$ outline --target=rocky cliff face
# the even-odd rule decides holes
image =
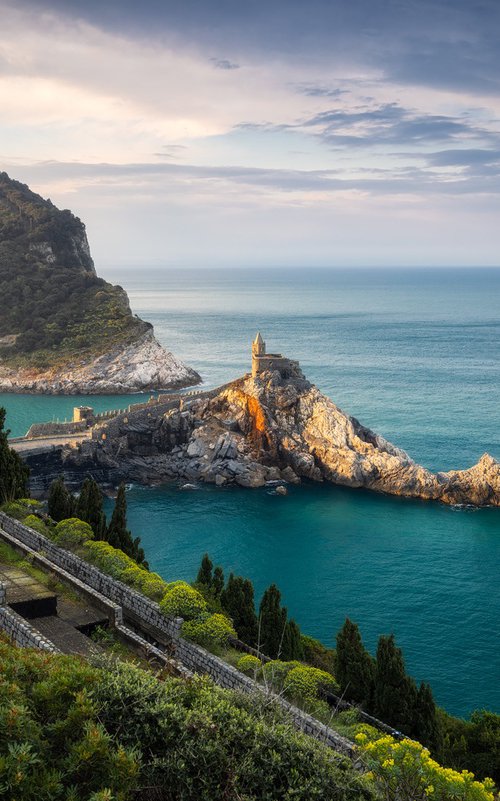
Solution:
[[[0,296],[2,300],[0,319],[0,391],[58,393],[114,393],[192,385],[200,380],[199,375],[162,348],[154,338],[151,326],[132,314],[126,293],[121,287],[111,285],[96,275],[83,223],[68,210],[61,211],[25,186],[0,173]]]
[[[303,478],[417,498],[438,500],[451,504],[500,505],[500,464],[486,455],[470,470],[434,474],[414,462],[407,454],[347,415],[305,379],[298,368],[293,376],[283,380],[278,372],[263,373],[258,378],[244,377],[211,394],[206,394],[180,403],[176,401],[118,417],[94,430],[92,440],[84,443],[78,450],[68,449],[62,454],[66,471],[96,470],[114,483],[124,480],[146,483],[173,480],[196,481],[257,487],[269,482],[298,482]]]

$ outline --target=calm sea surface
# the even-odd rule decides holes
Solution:
[[[468,510],[385,497],[358,490],[308,485],[292,488],[287,498],[270,495],[266,490],[217,489],[206,487],[190,493],[171,487],[149,489],[133,487],[128,495],[130,527],[142,538],[151,566],[167,578],[193,578],[204,550],[225,568],[251,577],[259,594],[273,580],[280,586],[286,605],[305,631],[331,644],[346,615],[359,622],[367,646],[374,651],[378,634],[393,631],[414,677],[431,682],[439,703],[455,714],[467,715],[473,708],[486,707],[500,713],[500,509]],[[127,288],[134,312],[154,323],[158,339],[200,372],[207,386],[215,386],[248,370],[250,342],[259,328],[271,349],[299,359],[306,375],[341,407],[407,451],[422,464],[434,470],[469,467],[486,451],[500,459],[500,270],[259,271],[109,272],[105,277]],[[0,395],[13,434],[23,434],[31,422],[70,417],[73,405],[83,401],[101,409],[127,405],[130,397],[64,398]]]

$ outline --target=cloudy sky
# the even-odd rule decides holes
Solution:
[[[173,0],[0,0],[0,167],[85,220],[96,266],[244,266],[499,265],[500,257],[500,5],[496,0]]]

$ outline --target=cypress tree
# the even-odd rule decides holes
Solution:
[[[373,711],[377,717],[395,728],[407,733],[412,733],[417,696],[417,690],[414,681],[406,674],[402,652],[395,644],[394,635],[380,636],[377,651],[374,688]]]
[[[257,634],[258,626],[254,602],[254,590],[252,582],[248,579],[237,576],[235,577],[232,572],[229,577],[225,588],[221,594],[221,603],[223,608],[229,615],[233,621],[234,626],[239,638],[247,644],[253,647],[257,644]]]
[[[212,591],[215,598],[220,598],[225,583],[223,570],[220,566],[216,566],[214,570],[213,575],[211,586]]]
[[[206,552],[202,559],[200,568],[197,575],[196,579],[196,583],[206,586],[208,589],[212,584],[213,577],[212,572],[213,568],[213,564],[209,557],[209,556]]]
[[[423,744],[434,752],[438,751],[442,745],[442,734],[435,703],[430,685],[422,682],[418,690],[414,714],[414,736]]]
[[[144,552],[140,544],[140,537],[132,538],[131,532],[127,528],[127,507],[125,491],[125,485],[122,483],[119,487],[110,523],[108,527],[106,539],[112,546],[121,550],[133,559],[138,563],[148,568]]]
[[[76,505],[76,516],[80,519],[89,523],[93,530],[96,539],[101,540],[106,539],[106,534],[107,528],[106,521],[106,517],[103,511],[103,495],[96,481],[91,477],[87,477],[84,482],[78,499]]]
[[[287,619],[287,609],[281,606],[281,593],[274,583],[264,592],[259,609],[260,633],[260,647],[265,654],[273,659],[277,658],[281,654],[283,641]]]
[[[0,406],[0,504],[2,504],[20,498],[28,496],[28,487],[29,469],[24,463],[19,455],[12,449],[8,446],[8,437],[10,433],[8,429],[4,431],[6,412],[4,408]]]
[[[300,629],[297,623],[292,619],[287,621],[284,632],[282,647],[282,658],[285,661],[300,660],[304,658],[304,651]]]
[[[57,522],[73,517],[74,511],[74,498],[66,487],[63,477],[61,476],[52,482],[49,489],[48,498],[48,512],[51,518]]]
[[[368,706],[372,698],[375,672],[375,662],[363,645],[358,626],[347,617],[345,623],[338,633],[336,640],[336,666],[335,675],[343,694],[350,700]]]

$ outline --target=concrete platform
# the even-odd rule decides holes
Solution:
[[[0,581],[6,585],[6,599],[8,604],[19,614],[27,618],[57,614],[57,595],[20,568],[13,566],[0,564]]]
[[[38,618],[32,618],[29,623],[49,640],[62,652],[68,654],[78,654],[87,657],[98,654],[103,652],[100,646],[76,629],[68,622],[56,616],[45,616]]]

